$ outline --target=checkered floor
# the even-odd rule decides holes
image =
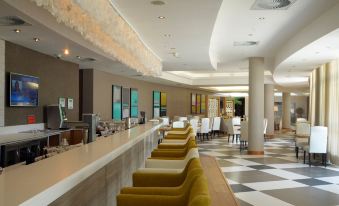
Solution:
[[[289,205],[304,206],[326,206],[339,205],[339,168],[331,166],[325,168],[321,166],[314,166],[310,167],[302,163],[302,154],[298,161],[295,156],[293,139],[287,134],[280,136],[265,143],[265,155],[248,155],[246,150],[240,153],[239,148],[239,144],[228,143],[227,138],[223,137],[215,138],[212,140],[199,143],[199,152],[216,157],[224,174],[231,186],[241,206],[255,205],[256,206],[285,206]]]

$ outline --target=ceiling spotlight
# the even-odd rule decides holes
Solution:
[[[35,37],[32,39],[36,42],[39,42],[41,40],[39,38]]]
[[[162,16],[158,16],[159,19],[165,19],[167,17]]]
[[[258,20],[265,20],[265,17],[259,17]]]
[[[68,49],[64,49],[64,53],[63,51],[64,55],[69,55],[69,53],[70,53]]]
[[[14,29],[13,31],[16,33],[20,33],[22,31],[19,29]]]
[[[81,59],[81,56],[76,56],[77,59]]]

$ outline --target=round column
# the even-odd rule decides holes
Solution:
[[[289,129],[290,127],[290,112],[291,110],[290,105],[291,107],[290,93],[284,92],[283,91],[282,102],[283,105],[282,110],[282,128],[285,129]]]
[[[273,135],[274,133],[274,85],[272,84],[265,84],[264,89],[265,94],[264,97],[265,100],[264,105],[264,116],[267,120],[267,130],[266,135]]]
[[[249,135],[248,146],[248,154],[259,155],[264,154],[264,136],[263,131],[264,109],[264,58],[260,57],[250,57],[249,60],[249,114],[248,131]]]

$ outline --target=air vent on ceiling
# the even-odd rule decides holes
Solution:
[[[151,1],[151,3],[152,5],[161,6],[165,4],[165,2],[160,0],[153,0],[155,1]]]
[[[32,25],[26,22],[20,18],[16,16],[3,16],[1,17],[0,18],[0,26],[29,26]]]
[[[96,61],[96,59],[88,57],[86,58],[81,58],[80,61],[83,62],[92,62]]]
[[[287,10],[291,5],[297,1],[298,0],[256,0],[252,6],[251,9],[254,10]]]
[[[257,45],[260,43],[257,41],[236,41],[232,44],[235,46],[252,46]]]

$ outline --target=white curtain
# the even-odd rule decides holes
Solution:
[[[311,75],[310,82],[310,106],[309,117],[311,122],[313,126],[328,126],[328,152],[332,163],[339,165],[339,60],[336,60],[321,66],[313,71]]]
[[[330,157],[332,163],[339,164],[339,66],[338,61],[332,61],[326,65],[326,80],[328,89],[327,90],[327,106],[326,110],[327,116],[326,122],[328,127],[328,146]]]

